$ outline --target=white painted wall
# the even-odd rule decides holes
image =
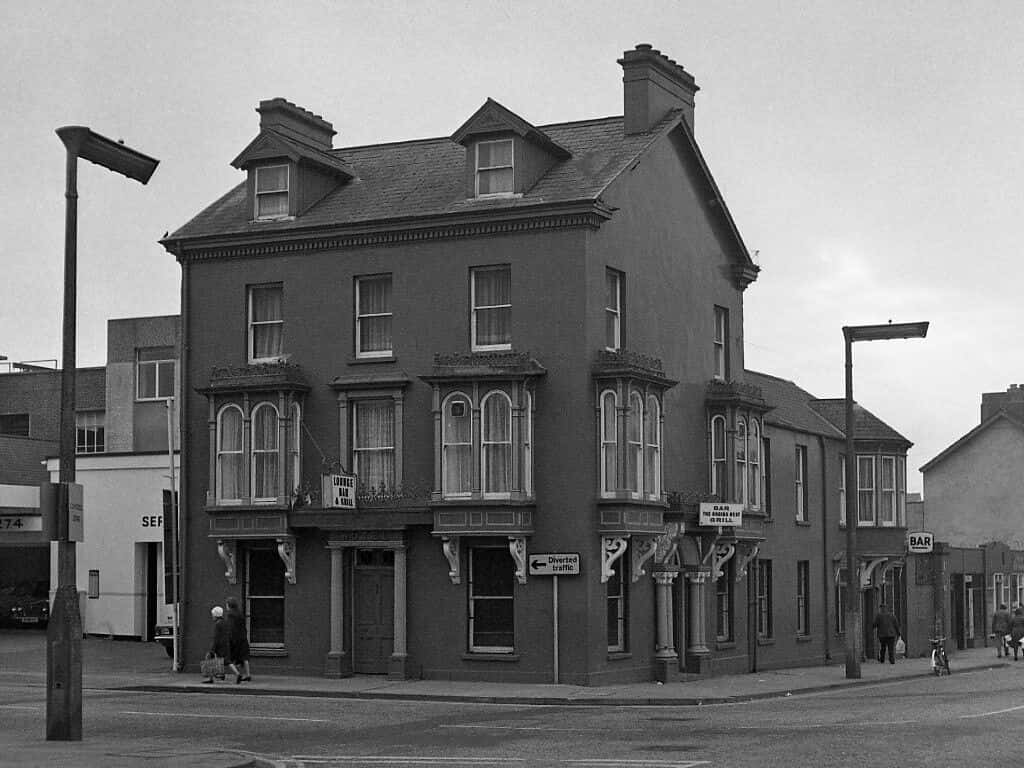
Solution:
[[[93,634],[143,637],[146,611],[145,574],[145,542],[158,542],[157,614],[158,618],[164,614],[162,542],[163,538],[162,490],[169,488],[169,460],[167,454],[132,454],[76,456],[76,482],[83,486],[84,541],[76,546],[77,570],[76,581],[79,592],[88,591],[90,570],[99,570],[100,597],[83,599],[83,632]],[[51,546],[51,589],[57,586],[57,546],[54,542]],[[58,482],[57,460],[53,459],[46,462],[53,482]],[[179,459],[175,456],[175,480],[179,474]]]

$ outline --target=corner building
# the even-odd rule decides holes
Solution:
[[[597,684],[749,669],[746,575],[764,539],[762,417],[771,408],[758,387],[744,382],[742,293],[758,274],[694,138],[694,79],[680,65],[645,44],[623,54],[624,116],[537,126],[490,98],[449,137],[335,149],[331,123],[281,98],[261,102],[259,133],[232,162],[245,179],[162,242],[182,266],[183,496],[185,658],[199,659],[207,641],[209,608],[232,593],[244,601],[254,654],[266,672],[547,682]],[[557,617],[552,576],[529,575],[531,553],[579,553],[580,573],[558,577]],[[742,503],[744,523],[735,529],[701,527],[696,513],[702,500]],[[356,475],[355,509],[332,508],[321,479],[346,472]],[[787,641],[783,664],[820,663],[821,648]],[[776,581],[778,609],[796,604],[796,586]],[[822,541],[808,535],[806,548],[821,572]],[[816,632],[828,631],[818,585]]]

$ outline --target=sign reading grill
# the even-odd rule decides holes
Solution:
[[[540,576],[578,575],[580,571],[580,557],[578,553],[548,553],[546,554],[532,554],[528,556],[529,574]]]

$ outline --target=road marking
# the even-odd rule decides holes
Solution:
[[[510,726],[475,724],[454,724],[450,725],[442,725],[438,728],[499,730],[522,731],[569,732],[586,732],[607,733],[607,729],[575,728],[558,728],[539,726]],[[638,731],[641,729],[625,729],[617,728],[615,732],[630,731]]]
[[[33,711],[41,711],[42,707],[30,706],[8,705],[0,705],[0,709],[13,709]]]
[[[334,723],[337,721],[324,719],[279,717],[250,715],[232,715],[185,713],[130,711],[122,711],[117,714],[126,715],[195,718],[241,720],[264,720],[317,723]]]
[[[966,719],[984,717],[1018,711],[1024,709],[1024,705],[988,712],[960,716],[960,719]]]
[[[533,761],[526,758],[501,757],[403,756],[359,755],[308,756],[304,755],[294,755],[289,759],[305,763],[354,763],[396,765],[428,765],[432,764],[453,765],[517,765]],[[629,766],[633,768],[693,768],[704,765],[709,765],[710,761],[696,760],[659,760],[599,758],[589,759],[577,758],[557,760],[559,764],[578,766]]]

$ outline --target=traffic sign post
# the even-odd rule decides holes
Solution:
[[[529,574],[536,576],[552,576],[553,654],[553,683],[559,684],[559,648],[558,585],[558,575],[580,575],[580,557],[578,553],[549,553],[531,555],[528,559]]]

